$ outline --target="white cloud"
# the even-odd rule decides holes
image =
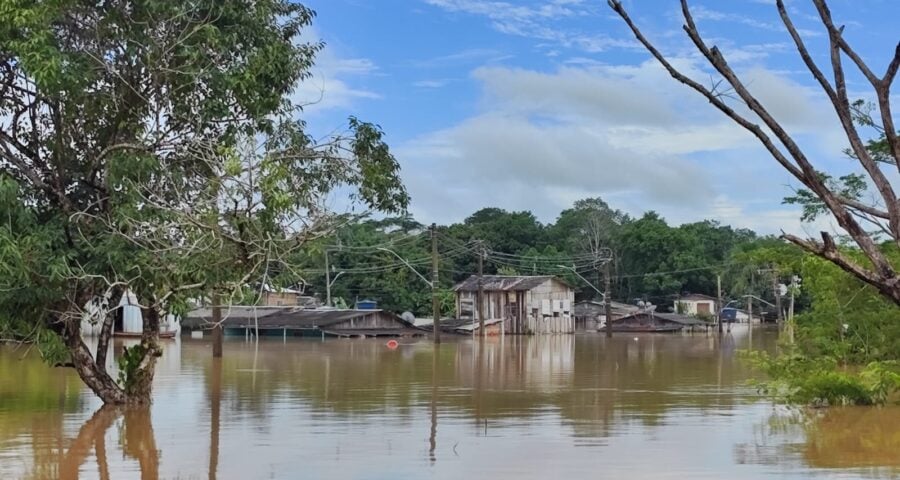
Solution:
[[[343,58],[335,49],[327,45],[316,56],[315,63],[311,70],[312,76],[299,84],[295,89],[291,97],[295,103],[304,106],[304,110],[307,115],[329,110],[349,108],[358,99],[378,99],[382,97],[377,93],[363,88],[353,87],[353,78],[363,77],[374,74],[379,70],[372,60],[364,58]],[[318,33],[311,27],[304,35],[303,41],[318,41]]]
[[[827,231],[834,234],[838,231],[835,223],[831,217],[825,216],[818,218],[813,222],[802,222],[800,218],[802,213],[800,207],[760,208],[750,209],[724,194],[720,194],[715,198],[710,207],[702,213],[704,218],[708,218],[736,228],[745,228],[760,232],[774,234],[786,233],[806,237],[818,237],[818,232]],[[696,221],[687,219],[684,221]]]
[[[578,17],[595,16],[598,11],[598,4],[581,0],[558,0],[542,3],[509,2],[489,0],[423,0],[428,4],[449,12],[485,17],[495,30],[505,34],[535,39],[568,48],[574,48],[589,52],[600,52],[613,48],[635,48],[638,44],[629,38],[625,40],[600,34],[585,34],[560,25],[561,21]]]
[[[494,63],[511,58],[511,56],[494,49],[474,48],[422,60],[414,61],[413,66],[420,68],[437,68],[456,67],[469,64],[473,62]]]
[[[543,221],[552,221],[561,209],[569,207],[575,199],[598,195],[634,215],[655,209],[675,223],[711,218],[768,233],[776,233],[781,229],[802,234],[797,210],[779,205],[790,179],[752,136],[710,106],[703,98],[669,78],[657,64],[650,61],[637,65],[609,65],[567,66],[553,72],[485,66],[472,72],[484,92],[481,112],[453,126],[426,134],[395,148],[414,202],[413,213],[424,220],[456,221],[487,205],[515,210],[530,209]],[[791,132],[817,149],[840,137],[816,92],[760,66],[743,71],[750,87]],[[698,79],[703,77],[693,60],[677,58],[672,62]],[[745,109],[738,101],[734,108]]]
[[[433,89],[440,88],[446,86],[450,81],[446,79],[429,79],[427,80],[423,80],[417,81],[412,83],[413,86],[419,88],[428,88]]]

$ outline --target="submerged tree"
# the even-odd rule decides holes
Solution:
[[[722,52],[701,36],[692,16],[687,0],[680,0],[685,21],[684,30],[695,46],[723,80],[708,87],[691,78],[674,66],[644,35],[628,14],[620,0],[608,0],[611,7],[625,22],[638,40],[667,71],[673,78],[703,95],[719,110],[756,137],[776,161],[803,185],[809,200],[816,200],[832,216],[866,258],[862,262],[842,251],[828,232],[821,232],[821,240],[807,239],[787,234],[783,235],[785,239],[820,257],[825,258],[877,290],[896,304],[900,306],[900,275],[879,244],[876,235],[866,229],[875,226],[879,232],[885,232],[894,244],[900,245],[900,203],[883,166],[900,169],[900,142],[891,109],[890,91],[900,66],[900,44],[895,48],[894,55],[882,76],[877,75],[843,37],[843,28],[835,24],[826,0],[812,0],[828,36],[831,68],[831,80],[814,60],[785,7],[783,0],[775,0],[777,10],[802,60],[833,106],[850,146],[849,152],[858,162],[878,193],[879,201],[869,202],[862,201],[860,177],[848,177],[839,182],[822,175],[785,127],[749,90],[746,82],[735,72]],[[848,97],[844,64],[847,59],[859,70],[872,87],[876,101],[877,120],[869,117],[870,126],[877,126],[883,137],[882,141],[868,144],[863,140],[858,128],[860,105]],[[746,114],[729,104],[728,98],[737,98],[753,115]],[[722,91],[720,85],[729,85],[729,91]]]
[[[333,225],[327,199],[336,188],[354,187],[352,200],[382,211],[404,210],[409,199],[398,177],[399,166],[382,140],[380,128],[351,118],[347,134],[314,142],[289,98],[298,82],[306,78],[320,44],[303,42],[299,34],[313,19],[313,11],[287,0],[199,0],[184,2],[153,0],[119,0],[96,2],[25,2],[0,0],[0,327],[0,332],[37,341],[48,360],[73,367],[85,383],[106,403],[149,403],[155,362],[161,351],[158,344],[159,320],[164,313],[185,311],[189,299],[230,291],[271,276],[289,279],[290,264],[284,260],[305,242],[329,231]],[[105,366],[112,326],[111,309],[128,290],[139,297],[144,318],[141,342],[119,358],[119,379],[114,379]],[[84,319],[103,324],[95,354],[81,338]]]

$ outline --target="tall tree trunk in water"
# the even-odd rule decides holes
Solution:
[[[74,369],[85,384],[106,404],[121,404],[126,403],[126,396],[124,391],[106,371],[105,368],[100,368],[90,350],[81,337],[81,315],[80,310],[69,309],[61,317],[54,320],[50,325],[62,339],[69,354],[70,366]],[[88,296],[82,295],[77,297],[80,301],[77,305],[86,303]]]
[[[139,360],[136,365],[128,365],[135,370],[129,371],[125,381],[125,389],[128,399],[128,403],[141,404],[149,404],[151,400],[152,386],[156,363],[162,352],[159,343],[160,310],[155,307],[143,308],[143,330],[140,345],[131,348],[139,348]],[[125,364],[129,364],[127,358]],[[138,358],[136,354],[133,358]]]
[[[126,349],[123,354],[123,365],[120,371],[120,375],[124,374],[124,384],[120,385],[105,369],[106,350],[99,351],[96,359],[81,337],[81,317],[79,311],[68,311],[53,324],[66,345],[70,359],[70,366],[74,369],[85,384],[106,404],[148,404],[151,400],[152,383],[156,361],[162,353],[158,343],[159,329],[159,309],[155,307],[143,309],[143,332],[140,344]],[[103,328],[101,332],[100,344],[108,345],[111,329]]]
[[[98,340],[97,348],[95,357],[97,365],[100,371],[106,372],[106,361],[109,348],[109,342],[112,336],[115,318],[115,316],[120,310],[118,306],[125,291],[120,288],[116,288],[108,300],[107,306]],[[112,308],[108,307],[115,306]]]

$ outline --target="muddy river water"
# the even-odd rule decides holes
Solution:
[[[481,342],[464,337],[447,339],[437,348],[426,339],[403,339],[397,349],[387,348],[385,340],[359,339],[226,341],[224,359],[213,361],[209,341],[185,339],[168,341],[157,372],[154,404],[148,409],[104,409],[71,371],[48,367],[27,347],[0,346],[0,479],[223,479],[288,478],[409,479],[425,478],[476,479],[670,478],[675,479],[844,478],[900,478],[900,407],[833,409],[810,413],[778,407],[758,396],[748,382],[755,373],[737,357],[740,349],[776,349],[777,331],[739,326],[724,336],[700,334],[619,336],[583,335],[489,338]]]

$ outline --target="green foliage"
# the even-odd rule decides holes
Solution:
[[[811,303],[805,311],[797,317],[796,340],[798,348],[810,356],[834,358],[839,364],[864,365],[874,361],[897,360],[900,353],[900,313],[895,305],[883,297],[877,290],[860,282],[826,260],[811,256],[805,256],[799,271],[804,280],[804,293]],[[891,247],[885,252],[895,262],[900,259],[896,248]],[[849,250],[847,255],[855,255]]]
[[[137,384],[140,373],[140,365],[145,356],[146,348],[141,344],[130,347],[123,347],[123,354],[117,359],[118,369],[118,381],[122,388],[127,392],[131,392]]]
[[[892,396],[896,392],[900,391],[900,364],[896,361],[887,361],[885,362],[873,362],[867,365],[860,375],[868,386],[874,401],[880,404],[886,403]]]
[[[497,269],[497,274],[505,276],[515,276],[519,275],[518,270],[513,267],[509,266],[502,266]]]
[[[762,255],[743,254],[739,260],[734,256],[752,250],[754,246],[786,245],[772,238],[758,238],[750,231],[732,228],[708,221],[673,227],[652,211],[637,220],[612,208],[598,197],[576,201],[573,208],[563,211],[555,223],[542,226],[530,212],[510,212],[496,208],[480,209],[460,223],[439,227],[440,286],[447,288],[477,272],[478,260],[473,248],[459,247],[480,240],[488,251],[497,253],[484,262],[484,273],[506,275],[556,275],[576,288],[576,299],[598,298],[597,292],[569,270],[573,258],[579,259],[581,275],[596,286],[602,284],[602,273],[592,267],[591,260],[601,249],[610,248],[615,253],[612,270],[614,298],[630,301],[639,298],[650,300],[667,310],[678,295],[685,292],[716,295],[716,273],[723,273],[726,297],[748,293],[748,284],[753,284],[755,294],[771,298],[771,287],[765,288],[764,277],[757,275],[756,281],[751,281],[752,273],[764,265]],[[430,243],[426,236],[416,236],[424,231],[424,226],[407,215],[378,220],[345,218],[346,224],[336,234],[311,244],[292,258],[301,271],[322,272],[304,277],[314,292],[324,295],[324,251],[327,245],[338,246],[329,256],[333,279],[341,272],[332,289],[332,297],[376,299],[382,308],[427,315],[431,313],[430,292],[427,284],[392,254],[375,248],[385,245],[426,276],[430,275]]]
[[[455,304],[455,292],[451,289],[442,289],[438,291],[438,303],[440,311],[442,317],[453,317],[455,314],[456,305]]]
[[[863,369],[839,368],[834,360],[827,357],[811,357],[796,353],[791,353],[773,357],[762,351],[744,352],[745,357],[752,364],[767,374],[769,380],[756,383],[759,391],[776,399],[790,403],[823,406],[884,404],[900,390],[900,369],[897,362],[872,362]]]
[[[861,174],[849,174],[840,177],[836,180],[824,172],[818,172],[819,177],[831,191],[842,197],[851,199],[858,200],[866,193],[867,187],[865,176]],[[793,196],[783,198],[783,204],[801,205],[803,209],[801,220],[805,222],[811,222],[821,215],[827,213],[828,209],[823,201],[812,191],[805,189],[798,189]]]
[[[353,191],[353,207],[402,213],[410,200],[399,178],[399,167],[379,126],[350,117],[345,133],[319,140],[312,139],[291,97],[300,81],[307,79],[321,43],[305,41],[302,34],[311,23],[315,12],[289,0],[203,0],[184,2],[153,0],[119,0],[92,2],[0,0],[0,118],[13,119],[0,125],[0,337],[39,339],[45,358],[60,361],[64,348],[55,333],[77,335],[84,304],[127,286],[142,302],[173,313],[185,312],[193,299],[227,288],[243,301],[241,286],[274,276],[287,285],[304,277],[285,260],[307,241],[333,229],[336,219],[323,205],[334,190]],[[137,358],[150,353],[151,347],[127,350],[121,383],[129,390]]]
[[[67,348],[61,338],[54,332],[47,330],[39,329],[36,334],[35,342],[42,359],[49,364],[54,365],[58,365],[67,364],[70,360],[70,356]]]

